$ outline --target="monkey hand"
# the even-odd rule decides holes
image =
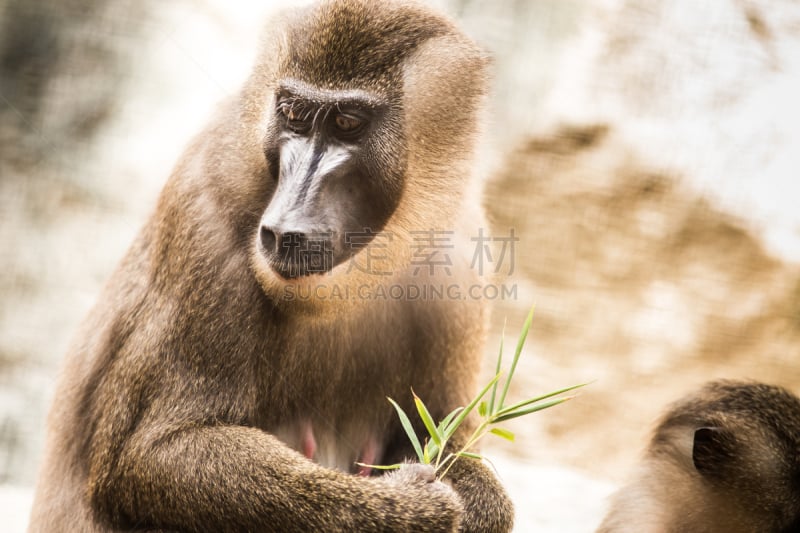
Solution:
[[[455,462],[448,473],[447,478],[460,497],[464,507],[459,533],[507,533],[512,530],[514,522],[514,512],[513,505],[508,495],[494,475],[484,464],[477,460],[464,458]]]
[[[433,467],[418,463],[407,463],[397,470],[375,480],[389,487],[389,493],[395,492],[399,489],[403,497],[404,502],[390,501],[384,507],[407,517],[409,521],[405,530],[409,531],[455,533],[459,531],[463,509],[460,497],[450,485],[437,479]],[[412,507],[407,513],[404,509],[406,505]]]

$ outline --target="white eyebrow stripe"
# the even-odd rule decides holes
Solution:
[[[311,182],[309,185],[307,195],[316,196],[323,184],[327,176],[346,161],[351,155],[349,151],[343,147],[339,146],[331,146],[329,145],[323,153]]]
[[[328,144],[321,155],[314,173],[309,182],[305,182],[315,158],[315,144],[312,139],[294,137],[286,139],[281,151],[280,166],[281,177],[275,199],[279,202],[270,208],[270,211],[288,213],[299,207],[298,201],[304,202],[306,198],[317,196],[324,183],[327,176],[351,157],[351,152],[346,146]]]
[[[281,175],[288,176],[307,175],[310,168],[314,161],[315,151],[314,143],[308,139],[290,138],[281,150]],[[351,155],[350,151],[342,146],[328,145],[325,149],[317,166],[316,174],[323,176],[331,172],[346,161]]]
[[[329,146],[324,152],[318,167],[318,174],[323,176],[331,172],[350,158],[351,154],[349,150],[341,146]]]
[[[307,140],[298,138],[288,138],[280,151],[280,176],[296,175],[303,167],[307,168],[310,163],[313,152],[313,146]]]

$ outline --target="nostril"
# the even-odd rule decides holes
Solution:
[[[260,238],[262,247],[264,251],[269,252],[276,252],[276,243],[277,239],[275,234],[272,230],[265,226],[262,226],[260,230]]]

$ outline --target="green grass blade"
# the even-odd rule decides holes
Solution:
[[[356,462],[355,464],[361,467],[374,469],[381,470],[393,470],[401,468],[403,465],[400,463],[389,465],[375,465]]]
[[[513,432],[500,428],[492,428],[489,432],[493,434],[512,442],[515,440],[515,436]]]
[[[502,359],[503,353],[505,332],[506,326],[506,320],[504,319],[503,327],[501,333],[501,337],[499,351],[496,366],[496,375],[501,372]],[[492,392],[490,397],[489,408],[489,413],[494,415],[495,411],[495,403],[496,399],[497,387],[498,382],[495,382],[492,388]]]
[[[444,432],[444,440],[449,439],[457,429],[466,417],[475,407],[492,386],[499,380],[501,374],[496,374],[473,399],[458,415],[454,420],[452,420]]]
[[[544,400],[588,385],[588,383],[584,383],[564,388],[537,397],[522,401],[497,411],[496,415],[501,416],[517,410],[528,405],[539,402]]]
[[[452,420],[457,414],[463,410],[463,407],[458,407],[452,411],[439,423],[438,428],[440,434],[444,435],[445,430]]]
[[[431,460],[434,458],[438,458],[440,447],[434,442],[430,441],[426,443],[426,447],[428,455]]]
[[[471,452],[462,451],[455,454],[456,456],[470,458],[478,460],[482,460],[483,456],[479,454]]]
[[[424,462],[424,456],[421,444],[408,417],[401,407],[396,402],[390,398],[386,398],[393,406],[397,412],[401,422],[401,424],[411,442],[420,462]]]
[[[432,440],[437,446],[441,446],[442,439],[436,424],[423,402],[412,390],[416,407],[419,414]]]
[[[486,401],[481,401],[478,405],[478,412],[481,417],[485,417],[487,415],[487,411],[488,407]]]
[[[546,402],[534,405],[530,407],[498,416],[494,419],[493,423],[497,423],[509,420],[535,412],[546,409],[573,399],[573,395],[568,397],[560,398]]]
[[[509,373],[502,392],[499,403],[499,409],[503,408],[505,399],[519,359],[528,333],[532,323],[535,307],[536,306],[532,306],[526,319],[519,337]]]

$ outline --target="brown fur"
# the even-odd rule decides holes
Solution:
[[[471,249],[453,249],[452,276],[413,277],[408,258],[411,230],[455,229],[454,243],[467,243],[483,220],[473,193],[472,152],[485,85],[485,56],[447,20],[415,4],[343,0],[289,15],[273,23],[253,74],[239,96],[226,104],[186,151],[164,189],[155,212],[108,283],[70,351],[50,417],[47,450],[36,492],[30,532],[159,530],[180,531],[442,531],[501,532],[510,530],[514,515],[509,500],[490,471],[476,461],[462,460],[452,471],[450,485],[432,480],[427,470],[410,466],[391,476],[356,477],[352,464],[370,450],[375,462],[390,463],[414,455],[385,396],[394,397],[408,409],[411,386],[440,418],[473,394],[484,341],[487,310],[480,301],[392,300],[286,302],[281,298],[286,285],[312,288],[321,282],[351,287],[444,282],[464,287],[482,282],[469,265]],[[260,217],[275,188],[267,174],[262,145],[278,80],[289,77],[320,83],[328,90],[364,89],[397,94],[403,109],[406,159],[402,199],[385,229],[395,235],[390,255],[394,276],[374,276],[339,265],[328,275],[282,280],[269,269],[255,249]],[[376,152],[389,154],[398,147],[383,146]]]
[[[800,531],[800,399],[780,387],[752,383],[720,381],[710,383],[671,408],[658,425],[647,452],[632,481],[614,496],[610,511],[597,533],[641,532],[664,533],[694,532],[701,533],[790,533]]]

